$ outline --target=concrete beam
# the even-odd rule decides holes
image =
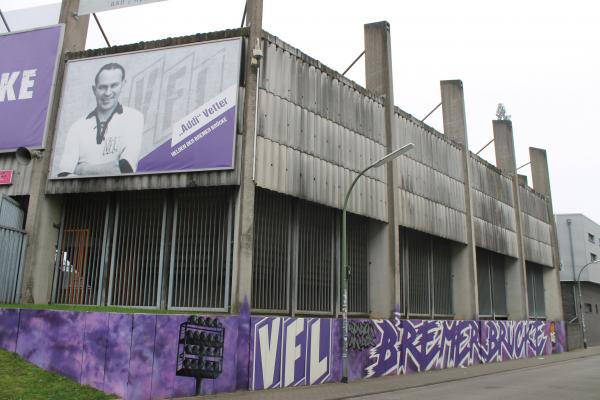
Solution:
[[[461,80],[448,80],[440,82],[441,91],[444,132],[450,139],[462,146],[461,154],[463,169],[467,235],[467,246],[456,249],[453,253],[452,267],[453,271],[453,304],[456,319],[477,319],[479,315],[478,306],[478,296],[476,250],[474,232],[473,202],[471,192],[470,154],[469,153],[463,85]]]
[[[507,302],[507,306],[509,319],[518,320],[528,319],[528,305],[526,271],[525,253],[522,223],[522,218],[519,191],[519,179],[516,172],[516,161],[512,123],[510,120],[494,120],[493,125],[494,143],[495,147],[496,163],[503,173],[511,177],[512,182],[513,202],[513,208],[515,213],[517,246],[517,251],[518,257],[515,259],[507,259],[505,267]]]
[[[54,263],[58,233],[57,227],[60,222],[62,199],[58,196],[49,196],[45,194],[45,190],[51,156],[60,95],[60,90],[55,90],[53,96],[46,140],[46,147],[41,159],[32,159],[33,164],[27,217],[25,229],[28,235],[28,240],[23,269],[23,277],[21,291],[21,302],[46,304],[50,302],[54,269]],[[65,24],[65,30],[61,54],[61,58],[67,52],[84,50],[89,20],[89,16],[73,17],[79,6],[79,0],[63,0],[59,18],[59,22]],[[65,63],[61,60],[58,65],[57,76],[55,87],[61,89]]]
[[[547,154],[544,149],[530,147],[529,150],[530,157],[533,189],[546,197],[546,201],[551,229],[551,233],[553,264],[554,268],[550,269],[544,268],[544,276],[545,300],[547,319],[559,320],[563,318],[563,311],[561,299],[560,272],[560,259],[557,235],[556,221],[554,217],[548,163]]]
[[[244,69],[245,85],[243,131],[241,136],[242,144],[242,159],[239,166],[241,175],[241,184],[237,195],[232,283],[232,313],[239,313],[244,304],[252,305],[251,298],[254,231],[254,206],[256,186],[253,177],[255,118],[258,102],[258,82],[260,71],[255,62],[253,52],[255,48],[262,46],[262,30],[263,0],[247,0],[247,24],[250,28],[245,57]]]
[[[367,89],[380,96],[384,97],[385,110],[384,117],[386,148],[388,154],[399,147],[398,138],[394,135],[395,129],[394,101],[390,26],[388,22],[383,21],[364,25],[365,61],[366,85]],[[387,214],[388,218],[387,233],[387,259],[381,259],[383,266],[371,266],[380,270],[386,266],[390,271],[383,274],[393,277],[393,292],[389,293],[390,299],[384,299],[379,296],[379,302],[380,306],[377,311],[378,316],[392,316],[394,309],[385,310],[380,307],[391,304],[397,307],[401,304],[400,268],[399,213],[399,206],[397,198],[397,193],[399,185],[398,178],[398,161],[386,164],[387,196]],[[381,288],[372,287],[371,292],[379,290]]]

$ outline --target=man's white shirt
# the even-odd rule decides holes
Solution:
[[[122,112],[115,112],[105,128],[104,138],[99,145],[97,141],[97,120],[93,112],[75,122],[70,128],[66,139],[63,153],[58,172],[73,174],[78,164],[86,164],[95,165],[114,162],[118,165],[119,160],[126,160],[131,166],[134,172],[136,171],[141,148],[144,119],[142,114],[137,110],[122,106]]]

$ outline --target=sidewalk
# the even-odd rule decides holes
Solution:
[[[213,399],[217,400],[238,399],[258,400],[263,399],[276,399],[284,400],[291,399],[326,400],[341,399],[375,394],[471,378],[519,369],[530,368],[574,359],[600,355],[600,345],[583,350],[578,350],[549,356],[529,358],[490,364],[481,364],[467,368],[456,368],[397,376],[390,376],[379,378],[358,380],[347,384],[333,383],[312,386],[254,391],[241,391],[209,396],[184,398],[188,400],[197,399]]]

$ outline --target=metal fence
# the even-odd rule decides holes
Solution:
[[[61,227],[55,261],[53,302],[64,304],[98,304],[101,300],[105,261],[106,256],[104,243],[107,236],[107,221],[109,209],[106,195],[79,195],[68,197],[64,204]]]
[[[0,226],[0,263],[0,303],[17,303],[19,299],[20,285],[22,273],[22,268],[26,246],[26,235],[24,231],[15,228]]]
[[[502,255],[478,248],[477,249],[477,273],[478,285],[479,313],[482,318],[503,319],[507,318],[506,292],[505,279],[505,270],[504,259]]]
[[[255,232],[252,285],[252,306],[254,311],[276,313],[325,314],[332,315],[339,304],[336,298],[340,288],[338,271],[339,263],[341,213],[337,210],[258,188],[255,199]],[[350,215],[348,219],[348,258],[352,273],[349,279],[349,312],[357,314],[365,314],[369,313],[368,288],[369,284],[368,271],[368,235],[366,218]]]
[[[229,289],[231,257],[233,206],[229,191],[208,192],[202,191],[178,193],[175,197],[172,236],[169,288],[169,308],[203,309],[208,310],[226,310],[229,304]]]
[[[414,317],[449,318],[453,317],[452,286],[451,250],[449,241],[403,227],[401,231],[402,263],[402,282],[404,290],[404,308],[407,318]]]
[[[116,205],[115,222],[112,243],[112,248],[108,304],[122,306],[147,307],[159,307],[162,284],[163,252],[165,239],[167,200],[162,192],[149,191],[119,194]]]
[[[225,310],[228,306],[232,249],[231,244],[233,218],[232,191],[228,189],[205,188],[190,190],[166,191],[142,191],[129,193],[70,195],[65,197],[55,267],[52,298],[54,303],[111,305],[137,307],[166,307],[182,309]]]
[[[527,291],[528,296],[529,314],[529,318],[546,318],[545,308],[544,291],[543,277],[544,267],[536,263],[526,262]]]

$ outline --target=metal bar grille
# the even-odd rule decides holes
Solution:
[[[0,261],[0,303],[14,303],[18,302],[19,294],[19,288],[21,269],[23,261],[23,247],[26,235],[23,231],[6,227],[0,226]]]
[[[452,293],[452,275],[450,247],[448,242],[440,239],[431,238],[431,247],[433,287],[433,316],[447,316],[453,314]]]
[[[54,302],[61,304],[97,304],[101,285],[102,273],[102,251],[105,221],[107,210],[106,203],[109,197],[95,194],[96,195],[84,195],[70,196],[65,199],[65,206],[63,210],[63,219],[55,269]]]
[[[528,293],[529,315],[532,318],[545,318],[544,284],[543,286],[543,266],[530,262],[526,262],[526,269]]]
[[[109,300],[109,304],[121,306],[150,307],[158,307],[160,293],[159,280],[162,270],[162,261],[161,254],[164,232],[163,228],[166,198],[162,192],[135,192],[119,195],[118,202],[117,215],[115,219]]]
[[[190,191],[177,193],[175,197],[175,207],[172,243],[169,307],[174,308],[225,310],[228,303],[226,298],[229,265],[231,246],[230,247],[232,200],[231,191],[219,190]]]
[[[494,317],[506,317],[508,314],[506,298],[505,268],[505,265],[503,256],[499,254],[494,254],[492,265],[492,280],[493,308]]]
[[[290,269],[289,242],[291,231],[291,199],[285,196],[276,194],[265,190],[257,189],[255,200],[255,215],[252,283],[252,309],[269,312],[285,312],[289,310],[289,281]]]
[[[403,278],[404,282],[406,304],[407,316],[449,318],[453,317],[452,285],[451,250],[449,241],[406,228],[401,228],[401,244],[403,253],[402,260],[402,270],[405,276]]]
[[[482,317],[493,317],[492,300],[492,289],[490,269],[490,261],[488,252],[482,250],[478,248],[477,251],[477,274],[478,288],[479,310],[479,315]]]
[[[333,313],[333,293],[332,286],[334,270],[334,213],[332,209],[302,201],[297,202],[298,239],[297,294],[296,312]]]
[[[369,277],[368,244],[368,227],[366,218],[350,214],[347,219],[347,245],[348,263],[351,273],[348,282],[348,311],[351,313],[358,313],[365,314],[369,312]]]
[[[413,315],[421,315],[428,316],[431,314],[430,299],[430,279],[429,275],[430,269],[430,241],[427,235],[415,231],[403,230],[403,238],[402,242],[403,247],[403,251],[407,253],[407,257],[403,258],[409,264],[404,268],[408,273],[407,285],[408,289],[407,298],[407,313]]]

